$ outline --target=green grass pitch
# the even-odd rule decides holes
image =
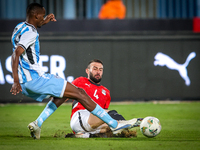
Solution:
[[[147,103],[111,104],[110,109],[115,109],[127,119],[138,117],[155,116],[160,120],[162,127],[161,133],[157,136],[153,138],[147,138],[139,131],[139,127],[135,128],[138,134],[137,137],[131,138],[91,138],[87,139],[69,138],[64,138],[65,133],[70,133],[71,129],[69,124],[71,109],[71,105],[63,105],[51,116],[43,123],[41,135],[41,140],[34,140],[30,137],[27,125],[38,117],[38,116],[46,105],[30,104],[14,104],[0,105],[0,150],[47,150],[45,149],[52,150],[91,150],[126,150],[130,149],[141,150],[145,149],[148,150],[186,150],[190,149],[195,150],[200,149],[200,102],[185,102],[166,104],[147,102]]]

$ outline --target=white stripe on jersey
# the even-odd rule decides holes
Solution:
[[[26,81],[31,81],[32,80],[31,75],[29,71],[23,67],[21,67],[19,65],[19,69],[17,69],[21,71],[17,74],[19,74],[19,77],[20,75],[22,80],[20,81],[23,81],[23,77],[21,76],[25,76],[26,77]],[[20,58],[20,62],[21,66],[22,66],[22,62]],[[24,82],[25,82],[25,81],[24,80]]]

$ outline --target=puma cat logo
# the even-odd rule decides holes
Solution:
[[[165,66],[170,69],[173,70],[177,70],[182,78],[185,80],[185,83],[188,87],[190,84],[190,80],[188,76],[187,69],[187,67],[189,63],[196,55],[196,53],[195,52],[191,52],[188,56],[184,64],[179,64],[170,57],[167,55],[160,52],[159,52],[155,55],[154,60],[155,58],[154,64],[155,66],[159,65],[161,66]]]
[[[89,88],[90,86],[90,84],[85,83],[85,86],[86,84]]]

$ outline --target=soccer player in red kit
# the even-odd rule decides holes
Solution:
[[[76,86],[85,90],[88,95],[97,103],[104,109],[107,111],[110,116],[117,120],[125,120],[123,116],[119,114],[114,110],[109,112],[108,108],[110,104],[111,99],[110,95],[110,91],[105,87],[100,84],[101,78],[102,80],[103,70],[103,63],[101,60],[95,59],[91,61],[90,61],[87,68],[86,67],[86,72],[88,76],[88,78],[84,77],[79,77],[75,79],[72,83]],[[83,137],[87,138],[90,134],[103,133],[104,133],[110,130],[110,127],[101,120],[92,114],[88,111],[78,102],[74,100],[72,106],[72,111],[70,125],[76,137]],[[134,126],[138,126],[141,122],[141,118],[133,118],[137,120]]]

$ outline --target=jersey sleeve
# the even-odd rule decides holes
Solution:
[[[37,32],[32,31],[32,29],[31,29],[27,27],[28,28],[25,28],[21,34],[20,40],[18,44],[20,46],[22,46],[25,50],[31,45],[35,43],[37,35]]]

